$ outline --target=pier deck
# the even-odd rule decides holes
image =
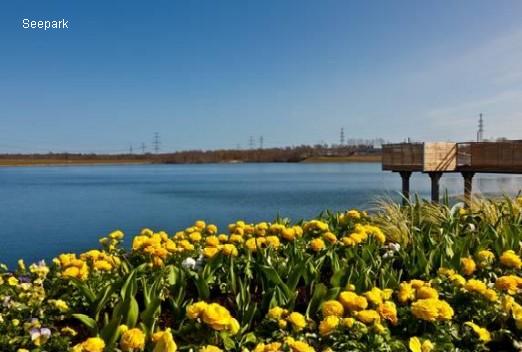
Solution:
[[[422,172],[429,174],[432,184],[432,201],[439,202],[439,180],[444,172],[460,172],[464,178],[464,194],[467,202],[471,198],[472,186],[472,179],[475,173],[522,173],[522,141],[516,141],[485,142],[451,143],[445,142],[423,143],[404,143],[383,145],[382,156],[382,169],[400,173],[402,180],[402,191],[406,202],[409,197],[409,180],[412,172]]]

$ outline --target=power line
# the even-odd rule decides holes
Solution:
[[[340,133],[340,144],[341,146],[345,144],[345,139],[344,128],[341,128]]]
[[[160,137],[158,132],[156,132],[154,133],[153,146],[155,154],[158,154],[160,150],[160,146],[161,142],[160,141]]]
[[[142,154],[145,154],[146,150],[146,146],[145,143],[142,143],[141,146]]]
[[[261,136],[259,138],[259,149],[263,149],[264,138],[265,137]]]
[[[255,137],[251,136],[249,138],[249,144],[248,142],[249,148],[249,149],[253,149],[255,144],[254,142],[254,138]]]
[[[483,140],[484,128],[483,115],[481,112],[479,115],[478,129],[477,134],[477,142],[482,142]]]
[[[134,146],[130,145],[129,150],[129,154],[133,154],[133,147]]]

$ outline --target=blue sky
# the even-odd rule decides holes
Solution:
[[[105,1],[4,0],[0,4],[0,152],[45,152],[49,151],[108,152],[126,151],[131,143],[137,148],[143,141],[150,147],[154,131],[160,132],[163,150],[247,147],[249,136],[264,136],[265,146],[271,146],[337,142],[340,127],[344,127],[347,137],[369,138],[381,137],[395,142],[410,137],[416,140],[471,140],[475,135],[478,112],[485,113],[486,137],[522,138],[522,1],[332,1],[283,0]],[[69,19],[69,31],[44,31],[24,30],[20,23],[24,19]]]

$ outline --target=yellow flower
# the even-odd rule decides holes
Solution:
[[[266,239],[266,243],[268,247],[277,248],[281,247],[280,246],[280,241],[278,237],[276,236],[267,236]]]
[[[18,262],[17,261],[19,271],[23,271],[22,272],[26,270],[26,267],[23,259],[19,259]]]
[[[145,334],[141,330],[137,328],[126,330],[121,337],[120,342],[120,346],[123,351],[129,351],[142,350],[145,345]]]
[[[53,305],[55,308],[62,312],[65,312],[69,310],[69,308],[66,302],[60,299],[56,300],[49,300],[49,303]]]
[[[433,298],[437,298],[440,296],[439,295],[436,289],[433,288],[428,286],[423,286],[416,291],[416,298],[419,299]]]
[[[254,252],[257,250],[257,243],[255,238],[250,238],[245,242],[245,246],[249,251]]]
[[[495,256],[494,253],[488,250],[480,250],[476,255],[476,256],[478,260],[481,264],[487,264],[492,262],[495,260]]]
[[[200,230],[204,229],[206,226],[206,222],[202,220],[197,220],[194,224],[194,226]]]
[[[433,343],[428,339],[427,339],[423,341],[421,349],[422,352],[431,352],[435,347]]]
[[[281,232],[281,236],[285,239],[291,241],[295,239],[296,235],[294,228],[284,228]]]
[[[234,244],[224,244],[222,248],[222,252],[227,256],[236,256],[238,255],[238,251]]]
[[[345,328],[350,328],[354,325],[355,321],[355,319],[350,317],[351,318],[343,318],[342,321],[343,326],[347,327]]]
[[[223,350],[216,346],[212,345],[207,345],[199,349],[199,352],[223,352]]]
[[[455,274],[455,270],[444,267],[440,267],[438,270],[438,274],[442,276],[448,276],[448,277],[454,274]]]
[[[410,283],[413,288],[418,289],[426,285],[426,283],[422,280],[416,279],[412,279],[414,280],[410,280]]]
[[[344,315],[344,309],[343,305],[339,302],[335,300],[330,300],[325,302],[324,302],[322,306],[322,312],[324,317],[330,316],[334,316],[341,317]]]
[[[219,239],[217,236],[213,235],[207,237],[205,242],[208,247],[217,247],[220,243]]]
[[[354,209],[351,209],[344,214],[349,218],[357,220],[361,218],[361,216],[360,212]]]
[[[471,327],[471,328],[477,335],[482,342],[487,343],[491,341],[491,337],[490,332],[486,329],[479,326],[472,322],[468,321],[464,325]]]
[[[301,314],[297,312],[291,312],[287,318],[287,319],[292,325],[294,329],[294,330],[299,331],[305,328],[306,326],[306,321],[305,317]]]
[[[211,303],[206,307],[202,313],[201,317],[204,322],[215,330],[220,331],[229,330],[231,323],[232,316],[231,316],[229,311],[224,307],[216,303]]]
[[[500,262],[505,266],[507,267],[519,269],[522,268],[522,261],[520,257],[512,250],[508,250],[503,253],[500,258]]]
[[[488,300],[492,302],[496,302],[498,300],[498,296],[495,290],[491,289],[487,289],[485,293],[484,292],[484,297]]]
[[[113,269],[112,264],[105,260],[96,260],[93,265],[94,269],[104,271],[109,271]]]
[[[434,346],[432,342],[428,339],[424,340],[421,345],[421,340],[417,337],[411,337],[409,341],[409,348],[411,352],[429,352],[433,350]]]
[[[355,292],[347,291],[343,291],[339,296],[339,300],[343,305],[346,309],[356,311],[366,309],[368,305],[368,303],[365,297],[357,295]]]
[[[153,352],[177,352],[177,346],[174,340],[170,329],[166,329],[165,331],[156,332],[152,337],[152,341],[154,342],[154,347]]]
[[[231,318],[229,322],[229,329],[228,329],[231,335],[235,335],[239,332],[240,328],[241,328],[239,323],[235,318]]]
[[[326,247],[323,240],[319,238],[314,238],[314,239],[310,241],[310,247],[314,252],[318,252],[322,250]]]
[[[409,348],[411,352],[421,352],[421,342],[419,338],[417,337],[411,337],[409,341]]]
[[[105,348],[105,344],[104,340],[98,337],[92,337],[79,344],[74,346],[73,349],[74,352],[103,352]]]
[[[107,236],[110,238],[115,240],[119,240],[123,239],[124,235],[124,234],[121,230],[117,230],[112,232]]]
[[[12,286],[16,286],[19,282],[17,278],[13,276],[10,276],[7,281],[8,283],[8,285]]]
[[[476,269],[476,265],[472,258],[468,257],[466,258],[461,258],[461,270],[463,274],[467,276],[471,276],[475,271]]]
[[[386,301],[378,306],[377,311],[381,317],[382,318],[389,321],[394,325],[398,323],[397,312],[396,307],[394,303],[390,301]]]
[[[199,318],[208,305],[207,303],[203,301],[199,301],[188,306],[186,310],[187,317],[191,319],[195,319]]]
[[[405,303],[414,299],[415,299],[415,291],[410,283],[402,282],[399,287],[398,298],[398,299],[400,303]]]
[[[393,290],[388,288],[386,289],[381,290],[381,295],[383,299],[383,300],[387,300],[391,299],[393,292]]]
[[[457,286],[464,286],[466,283],[466,279],[462,276],[458,274],[454,274],[450,276],[449,275],[449,280],[454,284]]]
[[[194,233],[190,233],[188,237],[189,237],[190,241],[194,242],[198,242],[201,241],[202,237],[202,236],[200,232],[192,232]]]
[[[501,303],[502,311],[507,314],[510,314],[513,306],[516,304],[515,300],[512,296],[506,295],[504,295],[501,300]]]
[[[212,235],[217,233],[218,231],[218,230],[217,226],[213,224],[209,224],[206,229],[206,231],[207,233]]]
[[[522,278],[519,277],[515,275],[507,275],[509,276],[504,276],[500,277],[496,280],[495,285],[498,289],[506,291],[510,294],[514,294],[516,293],[518,288],[522,286]]]
[[[241,235],[233,234],[229,236],[229,241],[233,243],[241,243],[245,241]]]
[[[450,305],[445,301],[441,300],[437,300],[438,318],[438,320],[451,320],[454,314],[454,311]]]
[[[321,336],[325,336],[330,334],[336,329],[339,324],[340,320],[338,316],[330,315],[320,322],[319,327],[319,332]]]
[[[371,324],[380,321],[380,317],[379,313],[374,310],[362,310],[358,312],[357,311],[356,317],[358,320],[366,324]]]
[[[382,244],[384,244],[386,240],[386,238],[384,234],[381,229],[376,226],[370,225],[364,225],[365,234],[366,232],[368,235],[372,235],[376,240]]]
[[[375,322],[377,323],[374,323],[373,328],[374,332],[378,334],[382,334],[386,332],[386,328],[379,322]]]
[[[472,279],[468,280],[464,287],[467,290],[471,292],[476,292],[481,294],[485,293],[487,289],[487,285],[483,282],[475,279]]]
[[[203,247],[202,254],[207,258],[212,258],[219,253],[219,249],[215,247],[205,247],[204,249]]]
[[[453,311],[447,302],[436,299],[431,298],[429,299],[421,299],[417,301],[412,304],[412,313],[416,318],[421,319],[426,321],[445,320],[451,319],[453,315]]]
[[[275,320],[279,319],[284,315],[282,314],[286,314],[286,310],[280,307],[276,306],[276,307],[270,309],[267,315],[270,319],[274,319]]]
[[[62,328],[61,327],[60,332],[66,335],[68,335],[73,336],[73,337],[77,335],[77,333],[74,329],[67,326],[66,326]]]
[[[257,344],[253,352],[278,352],[282,350],[281,348],[282,344],[278,342],[274,342],[269,344],[261,343]]]
[[[333,244],[335,244],[337,242],[337,238],[336,235],[331,232],[327,232],[323,234],[323,237],[329,242]]]
[[[355,245],[356,244],[354,240],[350,237],[342,237],[341,240],[343,244],[344,245],[350,247]]]
[[[315,349],[305,342],[303,341],[292,341],[288,343],[290,348],[292,352],[315,352]]]
[[[375,287],[368,291],[363,294],[367,299],[368,301],[374,305],[379,305],[383,303],[382,297],[382,293],[380,289],[376,287]]]

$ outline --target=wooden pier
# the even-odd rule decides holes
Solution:
[[[472,189],[472,180],[475,173],[522,173],[522,141],[503,141],[501,142],[480,142],[458,143],[439,142],[427,143],[404,143],[383,145],[382,156],[382,169],[400,173],[402,180],[402,193],[404,197],[404,202],[408,202],[410,190],[410,177],[413,172],[420,172],[427,173],[431,180],[431,197],[434,202],[439,202],[439,180],[445,172],[460,172],[464,179],[464,197],[467,203],[471,199]]]

